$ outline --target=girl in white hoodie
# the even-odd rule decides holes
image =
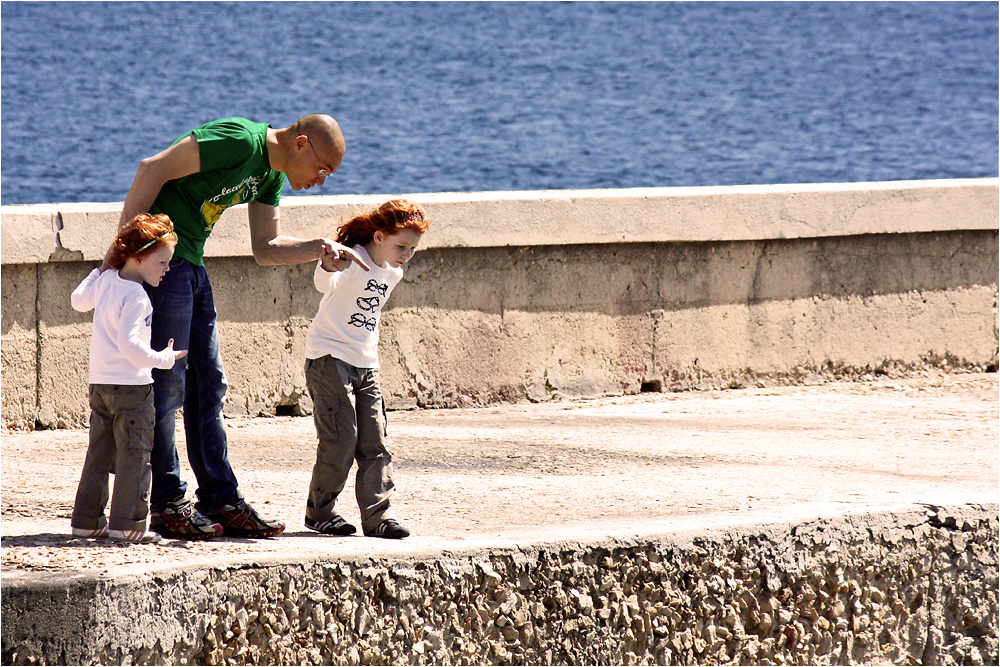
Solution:
[[[154,543],[161,539],[157,533],[148,531],[149,497],[151,482],[150,452],[152,448],[154,418],[152,368],[168,369],[188,352],[173,350],[173,339],[163,351],[153,351],[150,346],[152,306],[142,284],[158,285],[169,266],[177,240],[171,220],[165,215],[140,214],[120,230],[113,242],[108,261],[112,268],[104,271],[95,268],[73,292],[70,300],[73,308],[81,312],[94,310],[89,372],[90,440],[71,520],[72,534],[77,537],[93,538],[110,537],[115,540],[134,543]],[[109,496],[109,473],[116,474],[109,521],[104,512]]]
[[[307,502],[305,527],[323,534],[345,536],[355,533],[357,529],[338,513],[338,499],[346,484],[352,464],[357,461],[355,492],[365,536],[400,540],[411,532],[389,515],[390,501],[394,488],[390,453],[386,446],[385,409],[380,387],[378,354],[379,322],[384,306],[430,222],[420,205],[404,200],[391,200],[372,210],[355,216],[339,228],[336,241],[359,255],[368,266],[367,270],[341,250],[322,254],[314,272],[314,285],[324,295],[306,337],[306,384],[314,403],[314,418],[319,442]]]

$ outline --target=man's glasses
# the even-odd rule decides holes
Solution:
[[[320,166],[318,173],[318,177],[324,179],[329,176],[332,172],[322,167],[322,163],[310,139],[307,137],[310,146],[314,154],[316,161]]]

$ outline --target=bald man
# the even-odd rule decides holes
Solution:
[[[352,250],[326,238],[300,239],[280,234],[279,199],[285,177],[295,191],[321,185],[340,165],[347,147],[338,123],[329,115],[309,114],[283,130],[241,118],[227,118],[205,124],[183,135],[169,148],[141,162],[123,206],[120,227],[128,223],[137,213],[166,213],[174,223],[179,240],[169,270],[158,287],[145,286],[153,305],[151,347],[162,350],[172,338],[176,349],[188,349],[188,356],[169,370],[154,372],[155,421],[152,453],[151,529],[166,537],[180,539],[206,539],[223,535],[248,538],[274,537],[284,531],[284,523],[263,518],[244,500],[228,458],[227,441],[222,411],[228,385],[221,360],[212,288],[203,261],[205,243],[226,207],[247,203],[252,251],[258,265],[288,265],[317,260],[324,251],[337,253],[339,261],[367,266]],[[188,459],[198,483],[196,504],[186,497],[187,485],[181,478],[175,439],[175,412],[183,406]]]

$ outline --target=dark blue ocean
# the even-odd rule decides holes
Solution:
[[[863,181],[998,176],[998,4],[994,2],[784,3],[641,2],[447,3],[255,2],[3,2],[0,6],[2,33],[2,117],[0,199],[3,204],[123,200],[140,159],[162,150],[183,132],[212,119],[238,115],[284,127],[307,112],[327,112],[339,119],[349,143],[340,171],[314,194],[396,193]]]

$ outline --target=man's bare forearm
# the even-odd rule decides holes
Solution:
[[[150,175],[141,163],[136,177],[126,197],[116,232],[120,230],[137,215],[148,212],[156,198],[163,184],[150,177]],[[109,259],[111,255],[111,249],[109,246],[101,267],[102,272],[110,268]]]
[[[305,263],[317,260],[322,254],[324,239],[299,239],[294,237],[279,235],[264,243],[259,243],[252,249],[256,262],[261,265],[288,265]]]
[[[145,164],[141,163],[131,187],[124,201],[118,228],[120,229],[137,215],[148,212],[156,199],[164,183],[161,179],[157,178]]]

